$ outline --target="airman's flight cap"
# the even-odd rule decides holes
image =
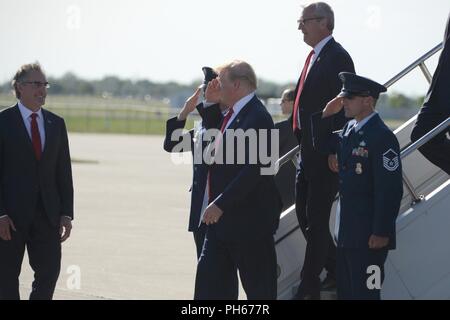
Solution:
[[[370,79],[348,72],[339,72],[339,77],[343,84],[342,89],[338,96],[343,97],[350,98],[354,96],[371,96],[377,100],[380,94],[387,91],[386,87]]]
[[[202,70],[204,74],[204,79],[203,84],[206,86],[211,80],[215,79],[218,75],[211,67],[203,67]]]

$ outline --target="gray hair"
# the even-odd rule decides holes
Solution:
[[[313,8],[316,16],[326,18],[327,22],[327,26],[328,30],[332,32],[334,29],[334,13],[332,9],[327,3],[323,2],[316,2],[307,5],[303,7],[304,9],[309,8]]]
[[[38,61],[33,63],[27,64],[22,65],[16,73],[11,83],[12,86],[15,92],[16,97],[20,100],[20,93],[18,89],[17,88],[17,84],[25,80],[26,77],[33,71],[37,71],[43,73],[42,69]]]

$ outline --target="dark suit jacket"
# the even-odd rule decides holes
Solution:
[[[178,121],[176,117],[167,120],[166,126],[166,134],[164,142],[164,150],[168,152],[186,152],[190,151],[194,154],[195,149],[202,154],[204,149],[207,145],[207,142],[199,138],[195,143],[194,138],[198,132],[194,132],[194,128],[176,140],[171,139],[172,135],[175,130],[184,128],[186,121]],[[198,161],[193,161],[193,180],[191,188],[191,199],[189,224],[188,230],[192,232],[198,229],[200,215],[203,203],[203,199],[206,185],[207,171],[208,170],[204,162],[196,163]],[[219,105],[214,105],[205,109],[201,103],[196,107],[202,119],[202,128],[208,129],[211,128],[211,124],[216,125],[221,119],[221,113]],[[175,148],[183,139],[190,142],[186,145],[186,149],[180,150]]]
[[[290,161],[283,166],[282,166],[275,177],[275,181],[283,202],[283,210],[285,210],[293,204],[295,200],[295,189],[296,167],[292,161]],[[287,119],[279,122],[275,124],[275,128],[279,130],[279,156],[281,157],[297,146],[298,143],[292,129],[292,116]]]
[[[432,78],[432,82],[425,98],[424,104],[419,113],[415,128],[416,134],[413,140],[416,140],[450,116],[450,89],[449,91],[450,78],[450,15],[447,22],[447,27],[444,42],[444,46],[439,59],[438,65]]]
[[[259,158],[256,164],[252,164],[249,160],[249,151],[250,147],[248,141],[245,144],[246,159],[244,164],[222,164],[213,163],[209,166],[211,199],[220,208],[225,212],[218,223],[210,226],[216,233],[217,237],[223,241],[232,242],[244,241],[248,239],[255,239],[274,234],[278,226],[282,204],[275,184],[273,175],[261,175],[262,164]],[[226,131],[233,129],[241,129],[245,131],[249,129],[274,129],[273,120],[260,100],[255,96],[246,104],[231,123]],[[265,148],[270,151],[270,134]],[[227,138],[225,134],[222,140],[223,145],[227,145]],[[235,152],[235,161],[238,152]],[[226,159],[226,151],[223,158]]]
[[[315,135],[316,147],[327,150],[331,148],[337,151],[339,164],[340,221],[339,226],[338,247],[351,248],[368,248],[369,237],[373,234],[380,236],[389,237],[389,243],[386,249],[396,249],[396,220],[399,210],[403,192],[402,169],[399,144],[394,134],[383,122],[378,115],[373,116],[358,132],[348,136],[343,135],[346,131],[348,124],[344,127],[343,134],[329,133],[327,119],[322,119],[322,112],[313,115],[312,121],[315,128]]]
[[[73,217],[73,190],[71,164],[66,127],[63,119],[46,110],[42,109],[44,120],[46,140],[41,160],[37,162],[31,142],[17,104],[5,110],[0,113],[0,214],[7,214],[13,221],[17,228],[24,230],[32,223],[36,209],[38,199],[40,195],[47,215],[51,223],[55,226],[59,225],[61,215]]]
[[[328,102],[338,95],[342,87],[342,83],[337,75],[342,71],[355,72],[353,62],[350,56],[344,48],[332,38],[326,44],[321,51],[318,57],[308,73],[300,98],[299,112],[301,127],[301,131],[295,133],[301,146],[301,152],[302,162],[305,172],[307,178],[321,176],[319,177],[334,175],[328,168],[328,156],[315,151],[313,147],[311,125],[311,114],[322,111]],[[329,131],[340,130],[346,122],[343,109],[329,121]],[[296,92],[299,86],[298,82]]]
[[[281,157],[298,145],[297,141],[295,136],[293,132],[292,123],[292,117],[291,115],[288,119],[275,123],[275,128],[280,130],[279,131],[279,153],[280,157]]]

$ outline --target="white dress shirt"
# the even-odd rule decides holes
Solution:
[[[18,106],[21,114],[28,134],[31,140],[32,135],[31,130],[31,122],[32,120],[31,116],[34,112],[32,111],[26,107],[19,100]],[[40,134],[42,151],[44,150],[45,142],[45,128],[43,115],[41,107],[37,112],[37,116],[36,120],[38,125],[39,132]]]
[[[314,48],[314,53],[311,59],[311,61],[308,68],[308,73],[309,71],[313,65],[317,60],[320,54],[320,53],[324,47],[333,37],[334,36],[330,35],[320,41]]]
[[[233,113],[225,128],[223,129],[225,130],[229,127],[239,113],[248,102],[255,96],[255,92],[252,92],[235,103],[235,105],[231,108],[233,109]]]

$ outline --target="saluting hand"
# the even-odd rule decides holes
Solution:
[[[198,99],[200,95],[201,92],[201,88],[197,88],[197,89],[192,96],[187,99],[185,103],[178,116],[178,120],[182,121],[186,120],[187,116],[193,111],[194,111],[197,105]]]
[[[381,249],[388,245],[389,241],[389,239],[388,237],[384,237],[373,235],[371,235],[369,239],[369,243],[368,244],[370,249]]]
[[[220,102],[221,92],[220,82],[216,79],[211,80],[208,84],[205,93],[205,98],[207,102],[215,103],[219,103]]]
[[[9,241],[11,240],[11,233],[10,229],[11,229],[16,232],[17,231],[12,220],[7,216],[3,216],[5,217],[0,218],[0,237],[2,240]]]
[[[324,109],[322,114],[322,118],[325,118],[335,114],[342,110],[343,106],[343,98],[341,97],[335,97],[333,100],[329,101]]]
[[[205,210],[203,221],[206,225],[217,223],[223,214],[223,212],[218,206],[213,203],[211,203]]]

